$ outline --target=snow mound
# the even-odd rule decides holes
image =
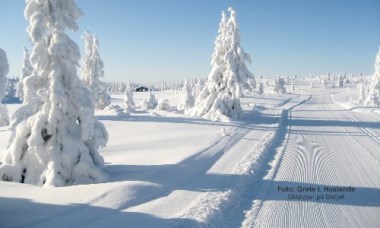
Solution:
[[[112,104],[104,108],[104,111],[108,113],[112,114],[119,117],[128,117],[130,116],[128,112],[125,112],[125,108],[124,110],[121,106]]]
[[[171,105],[170,107],[169,100],[167,99],[159,99],[158,104],[156,107],[156,110],[161,110],[170,111],[171,109]]]

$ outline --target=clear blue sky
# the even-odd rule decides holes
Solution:
[[[374,59],[380,45],[380,0],[204,0],[79,0],[78,3],[85,15],[78,21],[80,29],[77,33],[67,32],[79,45],[83,52],[83,45],[80,36],[86,30],[96,33],[100,43],[101,56],[105,64],[105,81],[113,81],[152,82],[181,80],[185,77],[207,77],[210,70],[209,64],[220,19],[220,12],[231,6],[236,9],[240,29],[243,49],[252,56],[253,62],[248,68],[255,74],[274,75],[315,75],[328,73],[359,73],[372,74]],[[25,30],[28,24],[23,15],[25,0],[0,0],[0,45],[7,53],[11,69],[9,76],[19,76],[22,62],[22,46],[31,47]]]

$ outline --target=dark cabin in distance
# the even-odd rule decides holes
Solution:
[[[134,90],[137,92],[144,92],[148,91],[148,88],[143,86],[139,86],[141,87],[138,87]]]

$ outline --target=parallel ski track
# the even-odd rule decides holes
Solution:
[[[263,182],[261,181],[264,176],[268,174],[266,170],[276,170],[271,168],[275,168],[280,162],[282,155],[283,148],[281,146],[286,144],[287,136],[288,126],[287,122],[290,114],[291,109],[298,106],[311,99],[311,96],[292,106],[288,109],[282,110],[277,130],[273,132],[269,132],[252,148],[251,152],[244,157],[235,167],[234,172],[242,176],[226,191],[220,192],[208,192],[202,195],[191,205],[184,211],[180,213],[178,217],[183,218],[196,220],[200,227],[234,227],[239,226],[244,219],[244,211],[250,208],[250,202],[255,198],[256,190]],[[182,227],[187,224],[170,224],[169,226]],[[272,160],[272,163],[268,165]],[[273,173],[268,175],[274,175]]]
[[[361,144],[352,144],[353,139],[359,142],[358,137],[350,137],[344,134],[338,135],[348,130],[352,131],[357,126],[343,125],[336,135],[332,134],[328,135],[320,134],[306,135],[302,133],[308,126],[289,126],[289,132],[292,133],[292,143],[286,146],[286,152],[282,158],[285,162],[281,162],[281,173],[277,173],[269,180],[283,181],[291,183],[298,183],[306,185],[315,184],[321,184],[347,186],[354,183],[358,186],[367,186],[376,188],[379,184],[378,178],[380,174],[377,163],[373,158],[367,159],[363,159],[364,155],[356,152],[364,150]],[[278,196],[273,186],[269,188],[264,186],[261,190],[266,197],[260,199],[269,199],[263,204],[262,200],[257,200],[253,202],[251,210],[247,211],[246,218],[242,223],[242,227],[356,227],[374,227],[374,223],[380,225],[378,220],[380,213],[379,209],[371,209],[364,207],[357,207],[349,205],[341,206],[334,204],[322,204],[310,201],[304,201],[298,202],[282,200],[273,202],[270,198]],[[346,111],[332,111],[330,115],[329,119],[337,120],[344,121],[346,119],[353,122],[353,117],[349,117]],[[373,139],[373,143],[378,143],[377,136],[359,126],[361,131],[367,136]],[[318,110],[331,110],[332,107],[326,105],[327,102],[320,102],[324,105],[316,105]],[[328,126],[322,126],[317,129],[332,129]],[[374,148],[373,144],[368,148]],[[321,117],[318,114],[317,119]],[[272,194],[268,198],[268,194]]]
[[[356,124],[359,129],[369,137],[376,142],[380,144],[380,136],[378,135],[377,135],[371,131],[361,126],[355,118],[349,114],[348,113],[344,113],[343,115]]]

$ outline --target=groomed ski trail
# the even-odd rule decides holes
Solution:
[[[263,179],[266,184],[266,188],[260,188],[261,195],[252,202],[252,208],[246,212],[245,220],[241,223],[241,227],[301,227],[333,227],[380,227],[380,190],[379,149],[378,135],[374,133],[380,131],[379,121],[374,121],[372,117],[368,117],[364,114],[358,114],[344,110],[332,101],[329,94],[316,94],[311,101],[294,109],[289,124],[289,138],[284,148],[282,160],[274,176],[268,175]],[[279,187],[301,188],[317,188],[336,187],[354,187],[357,191],[344,193],[344,199],[339,200],[293,199],[289,199],[289,194],[308,195],[316,196],[319,192],[315,194],[309,194],[295,190],[295,192],[279,191]]]
[[[239,226],[244,216],[244,212],[252,196],[257,194],[256,189],[263,184],[261,180],[268,170],[277,165],[282,156],[278,147],[282,146],[287,131],[288,117],[289,112],[295,107],[309,100],[312,96],[300,96],[290,102],[291,99],[276,107],[280,107],[283,109],[278,110],[279,114],[278,123],[274,124],[273,130],[267,132],[234,167],[232,173],[237,177],[225,191],[207,192],[199,196],[197,200],[193,201],[191,205],[179,214],[180,221],[192,220],[196,221],[198,227],[234,227]],[[191,227],[195,225],[177,221],[176,223],[171,223],[169,227]]]

